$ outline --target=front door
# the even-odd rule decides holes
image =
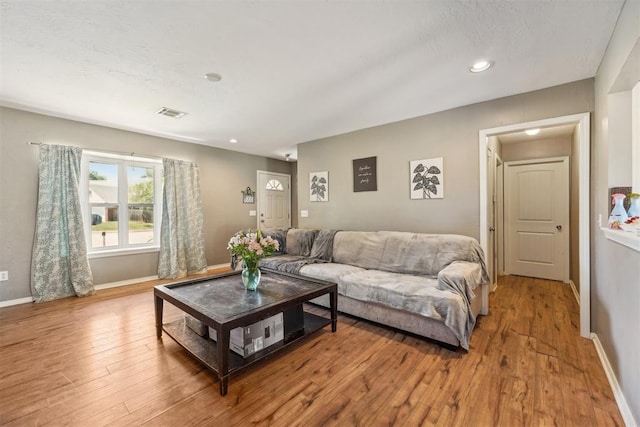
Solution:
[[[568,157],[559,158],[512,162],[506,162],[505,191],[505,222],[506,234],[505,249],[507,274],[513,274],[569,282],[569,176]]]
[[[261,229],[270,228],[287,228],[291,226],[290,203],[290,175],[262,171],[258,171],[258,175],[257,180],[258,184],[257,193],[258,222],[257,226]]]

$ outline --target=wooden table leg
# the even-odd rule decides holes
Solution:
[[[332,332],[336,332],[337,328],[337,299],[338,295],[337,290],[335,291],[330,293],[330,300],[331,318]]]
[[[155,318],[156,332],[157,338],[161,338],[162,334],[162,329],[163,307],[163,299],[158,296],[159,295],[154,295],[155,301]]]
[[[225,396],[228,390],[229,372],[229,356],[230,334],[230,330],[223,327],[221,331],[217,331],[217,359],[219,372],[218,375],[220,383],[220,395]]]

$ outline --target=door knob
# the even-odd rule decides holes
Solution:
[[[559,232],[560,231],[562,230],[562,226],[561,225],[557,225],[556,228]]]

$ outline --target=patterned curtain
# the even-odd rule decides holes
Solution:
[[[76,147],[49,145],[42,144],[40,148],[38,199],[36,221],[36,231],[32,257],[32,294],[37,303],[72,296],[86,296],[94,293],[93,279],[88,260],[78,188],[80,172],[81,149]]]
[[[203,224],[203,216],[201,202],[199,172],[198,166],[194,163],[168,159],[163,159],[164,175],[164,190],[158,271],[158,277],[163,278],[177,278],[206,271],[206,266]]]

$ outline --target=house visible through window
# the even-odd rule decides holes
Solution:
[[[129,250],[155,248],[159,247],[159,234],[161,215],[161,185],[162,167],[161,163],[150,159],[93,152],[83,152],[81,193],[85,222],[85,231],[89,253],[112,253],[121,250]]]

